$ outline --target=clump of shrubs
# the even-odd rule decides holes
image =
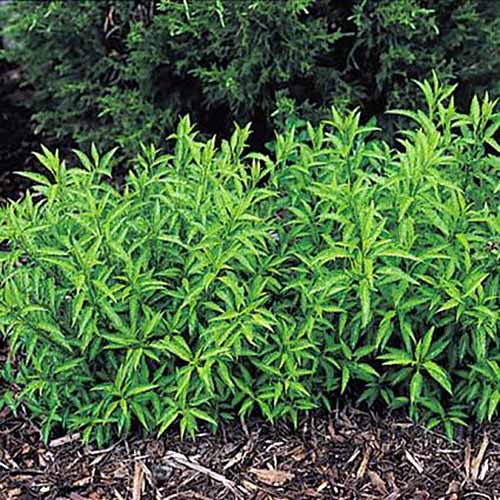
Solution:
[[[426,111],[393,111],[413,121],[415,126],[400,132],[397,149],[374,137],[374,127],[361,125],[359,113],[331,110],[330,118],[317,126],[305,126],[306,138],[297,141],[295,129],[276,135],[274,152],[266,155],[248,150],[249,127],[239,128],[217,148],[214,139],[200,141],[188,117],[181,120],[173,136],[171,153],[144,146],[121,190],[108,183],[115,150],[101,156],[94,147],[88,155],[76,150],[78,161],[70,166],[46,149],[38,157],[47,174],[26,173],[37,185],[24,199],[5,208],[0,227],[0,331],[9,346],[9,360],[1,371],[1,406],[25,404],[42,423],[45,439],[55,429],[83,432],[84,438],[103,442],[139,427],[162,434],[169,426],[179,424],[182,433],[193,434],[203,421],[215,427],[224,420],[257,412],[273,422],[284,418],[296,424],[300,414],[318,407],[330,408],[341,395],[392,409],[401,408],[430,427],[442,424],[448,433],[471,417],[481,421],[497,415],[500,398],[499,282],[500,236],[499,146],[494,139],[500,119],[490,98],[473,99],[468,114],[456,113],[451,89],[435,81],[419,84],[427,102]]]
[[[52,1],[14,0],[0,10],[0,26],[10,49],[4,52],[10,61],[21,66],[24,82],[32,92],[22,99],[32,108],[34,128],[49,137],[55,136],[89,145],[93,141],[107,147],[120,146],[130,158],[140,141],[157,143],[175,129],[179,114],[189,114],[205,133],[230,136],[234,121],[254,124],[253,143],[260,148],[272,135],[274,124],[282,125],[291,106],[315,123],[328,116],[331,105],[360,106],[365,117],[377,116],[383,119],[388,138],[394,133],[395,122],[382,113],[388,108],[412,106],[418,96],[409,80],[429,78],[431,69],[436,69],[443,79],[460,81],[461,101],[488,88],[495,95],[500,95],[500,61],[499,38],[500,20],[497,2],[489,0],[108,0]]]

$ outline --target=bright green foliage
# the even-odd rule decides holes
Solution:
[[[465,94],[483,91],[485,86],[495,95],[499,94],[500,54],[500,18],[495,0],[116,0],[46,1],[13,0],[12,5],[2,9],[10,16],[5,23],[5,34],[14,46],[6,53],[10,59],[21,64],[26,82],[34,88],[32,105],[36,127],[46,133],[75,139],[81,143],[98,142],[109,147],[117,145],[135,152],[139,141],[158,143],[173,130],[180,114],[189,113],[204,132],[230,135],[234,119],[239,123],[253,122],[256,132],[252,140],[261,147],[272,134],[272,114],[276,109],[275,123],[286,121],[285,103],[294,103],[300,115],[315,121],[328,116],[331,105],[360,105],[365,116],[381,116],[386,108],[412,106],[417,95],[409,80],[427,78],[434,67],[444,79],[458,79]],[[383,123],[389,136],[393,130]]]
[[[221,420],[258,411],[273,422],[285,418],[296,423],[300,412],[331,405],[343,393],[369,404],[406,408],[411,417],[433,426],[442,422],[448,432],[471,415],[480,421],[497,415],[500,398],[499,280],[500,248],[500,147],[493,138],[500,125],[494,101],[474,98],[467,115],[455,112],[451,88],[441,87],[436,80],[420,84],[428,105],[426,111],[393,111],[414,121],[416,127],[401,132],[397,150],[372,137],[374,128],[360,125],[359,113],[331,111],[330,119],[317,126],[307,126],[307,139],[296,141],[293,130],[277,137],[273,156],[246,151],[249,128],[239,128],[218,149],[213,141],[198,141],[187,117],[179,122],[171,155],[144,147],[121,192],[104,181],[111,171],[113,151],[101,157],[93,147],[89,157],[78,151],[79,164],[69,168],[47,149],[37,157],[47,167],[47,175],[27,174],[37,182],[36,192],[9,206],[0,225],[0,239],[9,243],[0,254],[0,325],[11,350],[11,360],[0,375],[11,389],[2,393],[3,402],[15,406],[23,400],[42,421],[45,437],[58,425],[104,443],[115,433],[128,433],[135,425],[161,433],[175,422],[183,433],[194,433],[201,421],[216,426]]]

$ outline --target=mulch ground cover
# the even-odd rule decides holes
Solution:
[[[0,499],[33,499],[37,498],[83,500],[118,499],[315,499],[410,499],[419,500],[500,499],[500,425],[491,425],[463,431],[454,443],[438,432],[427,432],[419,426],[390,417],[382,418],[350,408],[327,415],[309,415],[295,431],[283,426],[272,427],[258,420],[226,426],[215,434],[199,433],[195,440],[182,440],[174,433],[160,439],[131,438],[119,441],[105,449],[82,445],[78,435],[61,436],[44,445],[40,440],[40,429],[21,411],[16,418],[6,408],[0,412]]]

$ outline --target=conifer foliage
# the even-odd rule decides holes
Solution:
[[[49,137],[58,136],[88,147],[92,141],[109,148],[119,145],[130,157],[141,142],[161,144],[161,140],[174,130],[179,115],[189,114],[204,133],[230,136],[234,121],[254,124],[253,142],[260,147],[272,137],[273,127],[285,121],[290,109],[317,124],[321,118],[327,119],[331,105],[352,107],[360,106],[364,117],[383,117],[385,109],[410,107],[419,96],[410,80],[429,78],[434,68],[445,81],[457,80],[461,85],[460,103],[487,89],[495,96],[500,95],[500,55],[498,2],[489,0],[105,0],[52,1],[13,0],[0,11],[4,18],[3,33],[10,46],[5,54],[11,62],[21,65],[24,82],[31,91],[31,99],[26,103],[32,108],[34,128]],[[385,115],[383,127],[390,139],[398,121]]]

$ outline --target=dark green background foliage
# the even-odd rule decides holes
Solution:
[[[15,45],[7,57],[23,65],[25,79],[33,88],[34,121],[39,130],[88,143],[93,140],[109,146],[117,144],[134,150],[137,141],[156,142],[172,130],[180,114],[189,113],[204,132],[228,134],[234,122],[254,122],[253,144],[261,147],[271,136],[273,111],[275,125],[282,126],[294,113],[315,121],[327,115],[331,105],[360,105],[365,117],[381,114],[387,108],[412,104],[417,95],[409,80],[427,78],[433,68],[445,79],[456,79],[461,85],[462,100],[487,87],[494,96],[499,94],[500,52],[498,2],[494,0],[297,0],[91,0],[36,2],[16,0],[5,12],[11,12],[5,33]],[[393,131],[386,122],[384,128],[389,136]]]
[[[398,111],[417,126],[401,133],[399,150],[374,137],[374,128],[360,125],[359,114],[331,110],[329,118],[318,126],[306,126],[306,138],[297,141],[292,130],[278,136],[272,155],[247,151],[249,128],[239,129],[218,148],[213,141],[198,141],[188,119],[180,121],[170,155],[144,147],[121,192],[107,183],[113,152],[100,157],[94,147],[88,157],[80,152],[71,169],[46,149],[39,157],[48,175],[25,173],[38,183],[34,193],[5,209],[0,224],[0,240],[6,242],[0,254],[0,326],[11,348],[10,360],[0,373],[4,389],[0,403],[15,407],[23,400],[42,421],[45,438],[55,427],[83,431],[84,437],[103,441],[137,426],[160,432],[178,422],[182,432],[193,433],[201,421],[215,425],[224,419],[259,412],[272,421],[285,418],[295,423],[301,411],[330,406],[340,394],[387,408],[402,408],[431,427],[441,423],[451,435],[453,425],[472,417],[480,421],[497,415],[500,401],[499,271],[500,257],[500,147],[493,137],[500,126],[500,117],[490,99],[474,99],[467,114],[456,113],[449,89],[434,82],[421,85],[428,111]]]

